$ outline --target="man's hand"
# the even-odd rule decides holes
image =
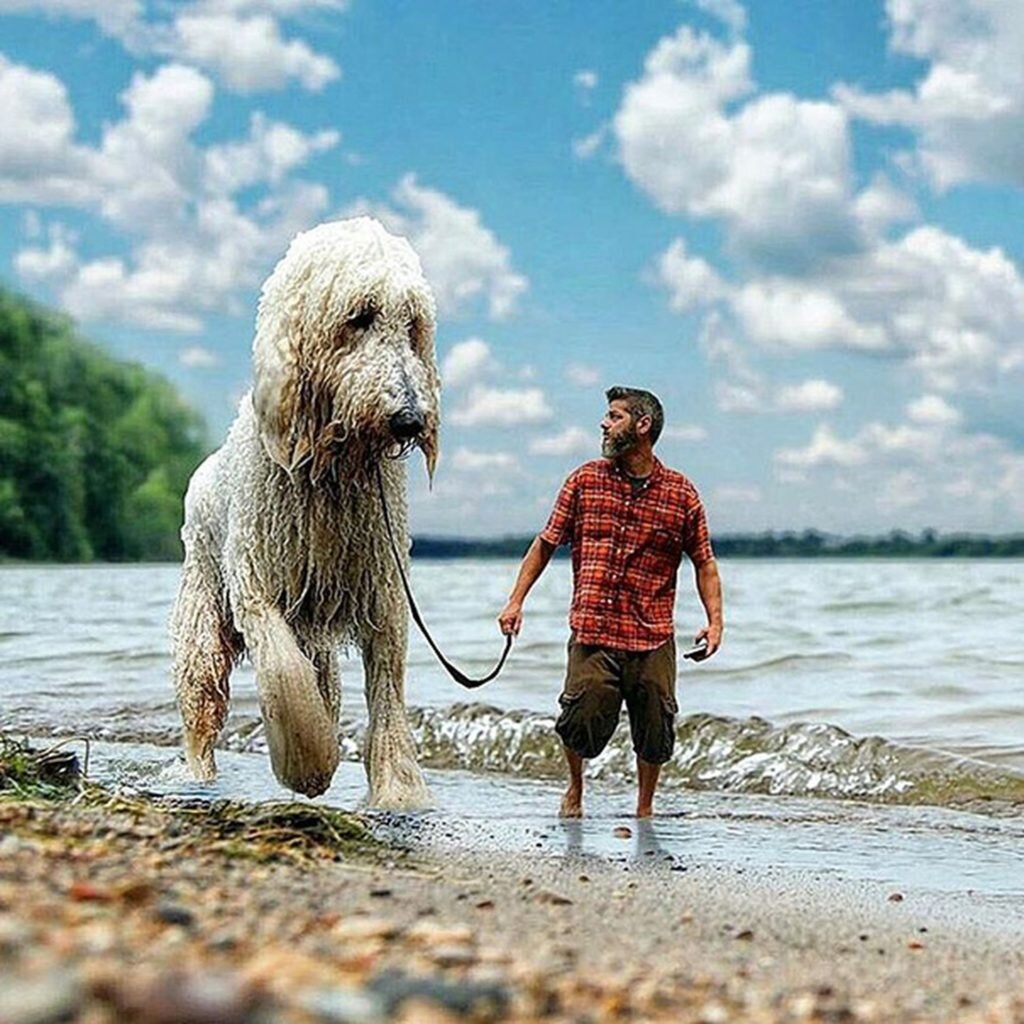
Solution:
[[[497,621],[503,635],[518,635],[522,626],[523,618],[521,602],[510,600],[500,614]]]
[[[712,656],[721,647],[723,628],[720,624],[712,623],[703,628],[695,637],[694,643],[699,644],[703,639],[707,645],[704,652],[695,656],[693,661],[703,661]]]

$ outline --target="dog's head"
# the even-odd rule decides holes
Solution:
[[[415,252],[406,240],[389,234],[377,220],[363,217],[321,225],[297,236],[262,288],[254,347],[254,405],[265,448],[273,459],[291,472],[307,464],[314,483],[340,459],[358,470],[387,454],[420,447],[432,478],[438,451],[440,384],[435,355],[435,303]]]

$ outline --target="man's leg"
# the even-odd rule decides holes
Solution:
[[[569,770],[569,783],[561,802],[560,811],[560,816],[566,818],[582,818],[583,776],[583,758],[569,747],[563,746]]]
[[[674,639],[656,649],[631,658],[624,674],[624,690],[637,764],[638,788],[636,815],[639,819],[651,817],[653,813],[653,802],[662,764],[670,759],[674,748],[677,705],[675,695],[676,662]]]
[[[618,721],[622,699],[618,681],[621,671],[619,664],[607,651],[595,646],[581,645],[571,640],[568,647],[566,679],[563,691],[559,698],[561,710],[554,729],[562,741],[569,770],[569,783],[561,804],[561,816],[574,818],[582,816],[583,776],[583,760],[599,755],[613,734]]]
[[[661,768],[660,764],[647,762],[637,754],[638,795],[636,813],[636,818],[647,818],[653,816],[653,801]]]

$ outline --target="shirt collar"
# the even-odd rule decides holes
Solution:
[[[663,472],[663,465],[657,457],[653,455],[653,463],[651,473],[646,477],[640,491],[645,491],[658,482]],[[624,481],[629,479],[618,461],[611,460],[610,463],[613,475]]]

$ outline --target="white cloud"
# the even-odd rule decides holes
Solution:
[[[719,410],[726,413],[749,413],[754,414],[766,412],[768,408],[762,386],[758,383],[757,385],[738,383],[734,381],[720,381],[715,384],[714,391],[716,405]]]
[[[609,128],[608,124],[603,124],[594,131],[585,136],[574,139],[572,143],[572,150],[575,157],[581,160],[589,159],[595,155],[607,137]]]
[[[695,6],[719,20],[733,32],[739,34],[745,30],[747,22],[746,9],[736,0],[692,0]]]
[[[131,242],[128,254],[102,255],[82,263],[69,234],[51,231],[48,245],[27,245],[14,259],[20,276],[52,285],[63,308],[82,319],[124,323],[167,330],[197,332],[210,312],[242,313],[241,294],[259,283],[296,232],[320,220],[329,202],[323,186],[290,182],[287,175],[308,158],[338,141],[335,132],[307,133],[255,116],[249,139],[201,149],[192,138],[209,116],[214,92],[212,82],[197,69],[178,64],[162,65],[149,74],[136,73],[121,96],[125,116],[106,125],[95,148],[76,143],[74,118],[62,83],[52,75],[17,66],[0,58],[0,106],[7,99],[7,131],[0,139],[0,201],[71,205],[98,215],[125,232]],[[229,194],[248,185],[262,185],[262,195],[245,211]]]
[[[289,189],[254,215],[243,214],[230,199],[214,199],[198,203],[194,220],[180,237],[148,239],[136,249],[130,261],[106,257],[82,264],[59,295],[64,309],[83,320],[127,323],[149,328],[195,333],[202,329],[205,315],[221,310],[239,315],[245,312],[238,298],[242,290],[256,286],[298,231],[317,221],[328,205],[326,192],[321,186],[305,185]]]
[[[574,74],[573,79],[573,83],[576,87],[584,92],[590,92],[598,85],[599,79],[597,72],[591,69],[581,69]]]
[[[513,470],[518,468],[518,461],[512,454],[505,452],[479,452],[461,446],[450,458],[454,469],[470,472],[480,472],[494,470]]]
[[[696,424],[683,424],[679,425],[665,425],[662,434],[662,438],[687,443],[696,443],[706,440],[708,435],[706,429]]]
[[[495,369],[496,364],[489,345],[480,338],[472,337],[454,345],[444,357],[441,367],[442,378],[445,385],[452,387],[461,387],[473,382],[483,375]]]
[[[467,399],[462,406],[451,413],[450,419],[454,424],[463,426],[486,425],[517,425],[540,422],[551,419],[554,414],[540,388],[515,389],[504,389],[476,386],[471,390]]]
[[[673,311],[682,313],[699,306],[712,304],[726,294],[726,287],[716,271],[703,258],[688,256],[685,240],[677,237],[658,258],[656,266],[657,279],[669,292],[669,305]]]
[[[559,433],[536,439],[530,443],[528,451],[532,454],[566,456],[572,454],[582,454],[594,452],[598,445],[596,438],[596,432],[589,432],[578,426],[570,426]]]
[[[203,346],[193,345],[180,350],[178,356],[179,363],[188,368],[203,369],[214,368],[220,364],[220,359],[211,351]]]
[[[826,465],[831,465],[847,467],[860,464],[866,461],[867,455],[860,441],[844,441],[838,438],[829,426],[823,424],[818,427],[810,441],[805,447],[782,449],[775,453],[776,461],[782,466],[805,469]]]
[[[64,84],[54,75],[13,63],[0,53],[0,107],[3,111],[4,130],[0,137],[0,202],[79,203],[87,202],[96,193],[89,179],[89,155],[85,149],[74,144],[75,120]]]
[[[39,13],[51,16],[60,16],[95,21],[106,34],[117,37],[123,37],[132,32],[144,13],[144,6],[141,0],[1,0],[0,9],[1,13]]]
[[[76,236],[60,224],[53,224],[48,231],[48,244],[44,247],[27,247],[15,253],[14,262],[15,270],[23,279],[46,283],[59,283],[65,281],[74,271],[77,264],[77,257],[74,247]]]
[[[859,233],[850,208],[851,190],[850,145],[846,113],[835,103],[804,100],[780,92],[751,98],[750,47],[740,39],[724,43],[683,25],[673,36],[663,38],[646,58],[643,77],[627,86],[613,123],[625,172],[666,212],[724,219],[733,245],[754,261],[776,265],[807,265],[827,253],[853,250],[859,243]]]
[[[579,387],[587,388],[596,386],[601,381],[601,372],[594,367],[576,362],[572,362],[565,367],[565,377],[571,383]]]
[[[907,405],[907,415],[912,422],[928,426],[945,427],[957,426],[964,420],[961,412],[952,406],[941,397],[933,394],[926,394]]]
[[[207,188],[216,193],[231,194],[251,185],[264,182],[277,185],[294,170],[304,164],[314,155],[334,148],[340,140],[340,133],[334,130],[323,130],[307,134],[285,123],[270,121],[259,111],[251,116],[249,139],[211,146],[204,153],[205,170],[204,181]]]
[[[920,226],[895,241],[882,241],[866,252],[832,261],[819,277],[756,276],[730,291],[729,303],[745,336],[759,346],[779,351],[849,350],[896,355],[916,370],[930,386],[944,390],[989,386],[999,375],[1024,368],[1024,277],[1000,248],[979,250],[934,226]]]
[[[716,505],[724,505],[737,504],[741,505],[756,504],[762,500],[763,494],[762,489],[756,484],[724,484],[716,486],[713,490],[713,500]]]
[[[196,0],[192,7],[203,11],[240,14],[263,13],[284,17],[299,15],[307,11],[345,11],[350,5],[348,0]]]
[[[705,316],[698,338],[698,346],[712,363],[723,367],[731,378],[748,385],[760,387],[760,375],[751,367],[746,350],[736,339],[729,323],[719,310],[713,309]]]
[[[276,18],[263,14],[242,15],[204,11],[200,8],[179,13],[158,49],[166,55],[196,64],[217,74],[230,89],[242,94],[283,88],[292,81],[296,81],[309,91],[318,91],[340,76],[340,69],[331,58],[315,52],[302,40],[284,39]]]
[[[775,406],[778,411],[787,412],[791,411],[798,412],[823,411],[834,409],[841,404],[844,394],[838,386],[822,379],[810,379],[795,385],[781,386],[777,392]]]
[[[987,387],[1001,375],[1024,367],[1024,277],[1001,249],[979,250],[938,227],[924,225],[892,238],[893,226],[920,216],[914,200],[881,171],[859,193],[854,188],[847,117],[838,103],[809,102],[784,93],[756,94],[750,75],[751,48],[737,35],[743,24],[742,11],[722,15],[735,32],[726,42],[683,26],[648,53],[641,78],[627,86],[614,122],[625,172],[666,212],[721,221],[742,277],[735,284],[677,240],[657,258],[655,279],[668,289],[670,308],[683,314],[710,304],[714,319],[706,319],[700,347],[728,373],[715,389],[719,408],[734,412],[783,411],[799,399],[774,397],[748,361],[745,340],[773,355],[833,349],[883,354],[915,369],[930,389]],[[1024,42],[1024,17],[971,0],[889,0],[896,50],[988,75],[986,83],[1010,72],[980,66],[988,59],[1013,65],[1018,98],[1024,105],[1024,65],[1018,60],[1020,46],[992,40],[1000,28],[1012,39]],[[994,108],[979,98],[980,85],[946,77],[942,111],[951,118],[989,118]],[[1024,114],[1019,129],[1001,143],[1024,168]],[[850,90],[835,93],[850,107]]]
[[[279,19],[296,15],[307,9],[343,9],[347,5],[333,0],[198,0],[168,8],[174,15],[168,20],[146,20],[146,5],[138,0],[1,0],[0,10],[93,20],[104,33],[120,40],[134,55],[157,55],[197,66],[217,75],[228,88],[241,93],[282,89],[293,81],[314,92],[340,76],[340,69],[330,57],[317,53],[304,41],[283,36]]]
[[[870,185],[857,195],[853,203],[853,213],[864,231],[865,237],[874,240],[880,239],[889,228],[896,223],[914,220],[919,214],[917,205],[909,195],[895,186],[889,177],[880,173],[875,175]]]
[[[137,71],[121,97],[127,116],[105,128],[99,151],[92,155],[92,176],[100,209],[106,218],[134,231],[147,222],[171,225],[181,221],[192,194],[198,158],[190,136],[209,116],[214,93],[212,82],[197,70],[176,63],[158,67],[150,76]]]
[[[1024,7],[1018,3],[983,0],[887,0],[891,50],[925,62],[924,72],[913,88],[874,93],[841,84],[834,89],[835,96],[853,115],[878,124],[906,125],[918,134],[917,160],[939,190],[967,181],[999,181],[1024,184],[1024,64],[1019,57],[1024,49]]]
[[[485,300],[491,319],[503,319],[511,315],[518,300],[528,287],[527,278],[512,269],[509,251],[482,222],[478,210],[461,206],[445,193],[419,185],[414,174],[402,178],[392,194],[395,207],[358,200],[350,210],[355,213],[369,213],[380,218],[393,232],[407,236],[419,255],[436,296],[441,315],[456,316],[479,299]]]
[[[959,413],[938,396],[930,395],[914,401],[907,406],[908,421],[890,424],[874,421],[864,424],[849,438],[839,438],[827,425],[819,425],[806,447],[783,449],[774,453],[780,480],[785,474],[814,488],[817,495],[828,478],[843,492],[848,503],[850,493],[859,495],[859,516],[864,519],[877,512],[892,523],[892,516],[920,509],[919,521],[937,525],[994,530],[1014,529],[1024,511],[1024,453],[1013,449],[1007,441],[987,433],[965,429]]]
[[[924,477],[920,473],[910,469],[903,469],[883,477],[874,500],[879,509],[886,512],[900,512],[923,505],[927,499],[927,489]]]
[[[737,290],[732,305],[747,336],[760,344],[796,349],[847,348],[874,350],[885,348],[887,339],[882,326],[862,326],[850,315],[839,296],[825,286],[815,287],[802,280],[779,278],[754,279]]]

